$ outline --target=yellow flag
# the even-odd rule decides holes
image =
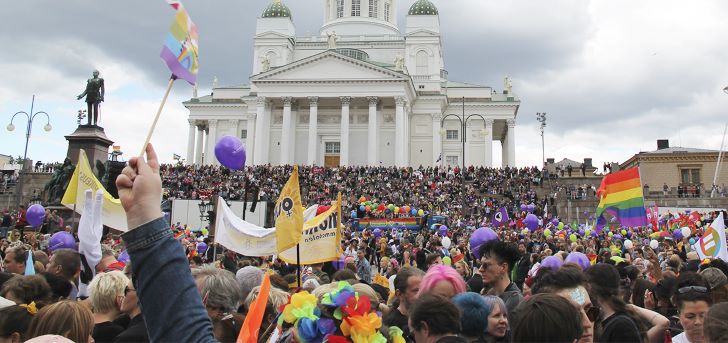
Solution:
[[[305,223],[302,237],[300,243],[300,250],[306,252],[299,258],[302,265],[321,263],[328,261],[337,260],[343,253],[341,246],[341,194],[339,193],[336,203],[332,204],[331,208]],[[279,253],[278,257],[289,263],[296,263],[297,259],[295,247]]]
[[[99,189],[103,190],[102,224],[120,231],[128,231],[127,224],[126,215],[119,199],[114,198],[103,186],[94,174],[84,150],[80,150],[78,162],[68,186],[61,201],[62,204],[71,209],[76,205],[76,212],[80,214],[83,210],[85,202],[85,191],[89,189],[94,193]]]
[[[293,172],[284,187],[276,203],[274,210],[276,233],[276,249],[278,253],[297,245],[302,237],[303,219],[303,209],[301,199],[299,182],[298,167],[294,166]]]

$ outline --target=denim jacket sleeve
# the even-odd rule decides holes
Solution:
[[[134,282],[150,340],[154,342],[215,342],[212,325],[192,276],[187,259],[181,246],[173,237],[172,232],[161,217],[122,235],[131,260]]]

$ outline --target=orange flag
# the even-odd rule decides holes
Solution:
[[[265,273],[258,296],[251,305],[240,332],[236,342],[239,343],[257,343],[259,331],[265,311],[269,296],[270,290],[270,281],[269,274]]]

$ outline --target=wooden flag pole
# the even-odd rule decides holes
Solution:
[[[156,114],[153,122],[149,130],[139,155],[140,157],[143,156],[146,150],[146,147],[150,140],[152,136],[162,110],[165,104],[174,82],[177,78],[176,76],[172,75],[170,78],[168,85],[161,103]]]
[[[300,255],[300,244],[297,244],[296,247],[297,270],[297,278],[298,288],[301,288],[301,274]]]

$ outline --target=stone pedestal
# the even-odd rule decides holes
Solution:
[[[96,162],[99,161],[104,165],[108,159],[109,149],[113,141],[106,136],[103,128],[98,126],[90,125],[80,125],[72,134],[65,136],[69,144],[68,148],[67,157],[76,165],[78,161],[79,151],[81,149],[85,150],[87,156],[92,169],[96,172]]]

